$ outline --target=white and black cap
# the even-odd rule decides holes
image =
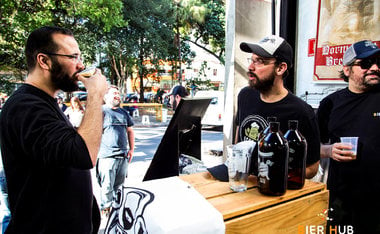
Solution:
[[[292,67],[293,55],[293,49],[289,43],[283,38],[275,35],[272,35],[265,37],[257,43],[252,43],[242,42],[240,45],[240,49],[245,52],[252,53],[264,58],[275,58],[280,61],[287,62],[288,68]]]

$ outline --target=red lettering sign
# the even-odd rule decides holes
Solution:
[[[376,18],[375,13],[366,11],[358,13],[358,5],[360,1],[356,1],[351,4],[333,4],[333,0],[319,0],[317,30],[317,37],[315,43],[315,47],[312,47],[312,43],[309,39],[309,49],[308,53],[311,54],[313,48],[315,48],[314,79],[316,81],[343,82],[343,80],[339,77],[339,73],[342,69],[343,55],[351,44],[363,40],[371,40],[380,47],[380,35],[372,33],[376,24],[367,18]],[[351,25],[346,21],[357,22],[360,27],[356,25]]]

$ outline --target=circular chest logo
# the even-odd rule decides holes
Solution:
[[[267,126],[268,124],[266,120],[261,116],[257,115],[249,115],[243,120],[241,125],[239,129],[239,136],[241,141],[247,141],[252,140],[257,142],[259,133],[264,130]]]

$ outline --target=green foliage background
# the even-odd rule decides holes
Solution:
[[[112,83],[120,86],[124,85],[126,80],[131,77],[132,73],[137,69],[141,82],[152,69],[157,69],[161,60],[172,61],[174,65],[178,59],[178,41],[180,41],[181,55],[181,60],[190,64],[195,52],[190,51],[189,43],[192,43],[207,51],[224,63],[225,3],[221,0],[89,0],[0,0],[0,92],[10,93],[12,88],[11,83],[23,80],[26,74],[26,67],[24,53],[24,47],[26,39],[31,31],[45,25],[54,25],[71,29],[74,33],[86,62],[89,65],[97,61]],[[153,67],[143,63],[148,59],[152,62]],[[144,91],[142,86],[140,96]]]

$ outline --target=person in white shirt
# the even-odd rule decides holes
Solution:
[[[66,109],[66,110],[64,113],[69,119],[73,127],[77,128],[80,126],[84,113],[84,109],[79,99],[79,98],[74,96],[74,97],[71,98],[70,103],[70,107]]]

